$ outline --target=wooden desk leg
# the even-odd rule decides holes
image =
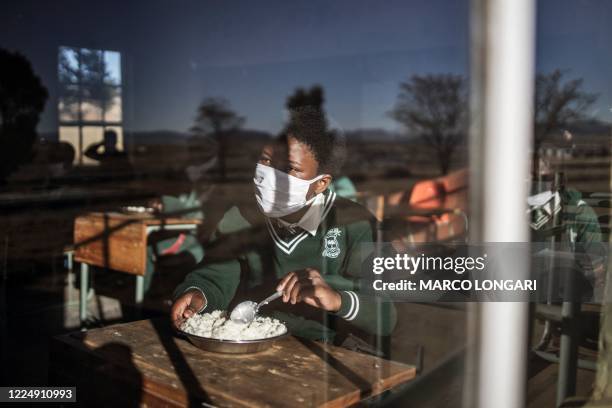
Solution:
[[[88,293],[89,291],[89,267],[86,263],[82,262],[81,265],[80,288],[80,321],[82,327],[87,319]]]
[[[141,313],[142,304],[144,296],[144,276],[140,275],[136,275],[136,285],[135,298],[136,308],[137,314],[140,319],[141,316],[142,318]]]

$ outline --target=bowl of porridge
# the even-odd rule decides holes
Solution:
[[[209,313],[197,314],[181,323],[179,332],[198,348],[208,351],[236,354],[253,353],[268,349],[277,341],[288,335],[288,331],[285,324],[274,318],[262,316],[257,316],[251,323],[245,324],[232,321],[224,311],[214,311]]]

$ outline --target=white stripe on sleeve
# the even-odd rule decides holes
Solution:
[[[340,316],[344,319],[346,319],[353,313],[355,306],[355,301],[350,291],[343,291],[347,294],[348,294],[351,301],[351,305],[347,314],[343,316]]]
[[[353,298],[355,307],[353,313],[349,313],[347,317],[345,319],[348,321],[354,320],[357,316],[359,312],[360,306],[359,298],[354,292],[350,291],[346,292],[349,293]]]

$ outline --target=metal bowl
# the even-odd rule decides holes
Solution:
[[[220,353],[233,354],[243,354],[260,352],[268,349],[278,341],[288,336],[288,332],[281,335],[263,339],[235,341],[229,340],[223,340],[203,337],[187,333],[178,329],[177,331],[180,335],[185,337],[195,346],[203,350]]]

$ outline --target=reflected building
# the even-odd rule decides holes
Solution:
[[[59,140],[68,143],[73,146],[75,153],[74,164],[83,165],[98,165],[97,161],[91,159],[84,154],[88,146],[102,141],[106,131],[113,131],[117,136],[117,148],[122,151],[124,142],[122,112],[122,95],[121,54],[116,51],[102,50],[61,46],[58,52],[58,83],[60,96],[58,101],[59,131]]]

